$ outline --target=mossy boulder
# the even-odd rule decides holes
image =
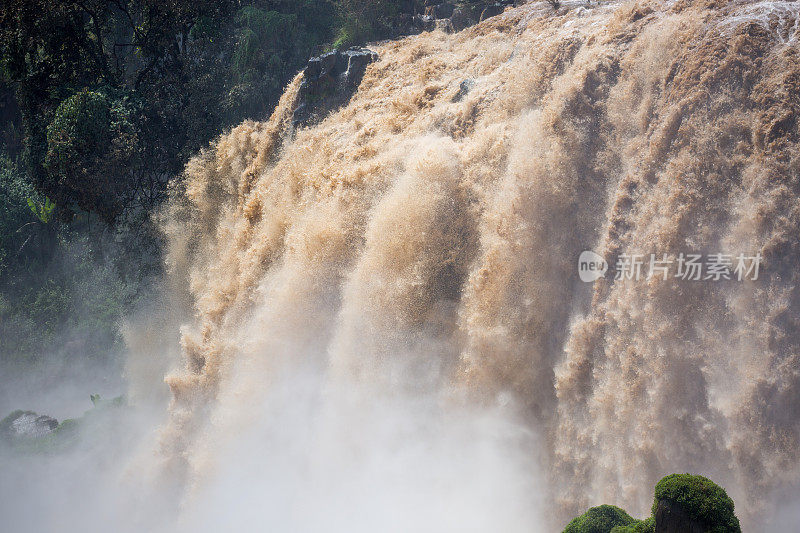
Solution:
[[[734,502],[723,489],[707,478],[702,476],[686,474],[672,474],[664,478],[656,485],[654,502],[652,510],[656,525],[656,533],[693,533],[741,533],[740,523],[734,513]]]
[[[734,513],[734,504],[723,489],[707,478],[701,476],[686,474],[673,474],[665,477],[656,485],[651,517],[641,520],[634,519],[622,509],[609,505],[603,505],[592,508],[569,523],[562,533],[741,533],[740,524]]]
[[[571,521],[564,530],[563,533],[609,533],[618,526],[628,526],[637,522],[637,521],[620,508],[610,505],[602,505],[596,507],[590,508],[587,512]]]
[[[98,394],[90,397],[94,407],[84,413],[83,417],[63,420],[60,424],[55,419],[29,411],[16,410],[0,421],[0,443],[8,450],[14,453],[26,454],[55,453],[69,449],[76,445],[82,437],[91,437],[91,433],[102,431],[111,426],[118,415],[118,410],[127,406],[123,395],[110,400],[102,400]]]
[[[638,520],[632,524],[624,526],[618,526],[613,528],[610,533],[655,533],[655,520],[653,516],[644,520]]]

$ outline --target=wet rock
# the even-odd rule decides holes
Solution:
[[[486,1],[478,0],[464,1],[416,0],[410,3],[403,2],[393,22],[393,32],[396,37],[440,29],[447,32],[460,31],[492,16],[502,13],[506,6],[514,6],[525,1],[519,0],[500,0]]]
[[[300,86],[293,117],[294,126],[306,125],[348,101],[360,83],[369,64],[378,58],[377,54],[369,49],[355,47],[342,52],[335,50],[310,59],[304,72],[304,78]]]
[[[346,68],[343,73],[346,83],[351,86],[356,85],[361,81],[368,65],[378,59],[378,55],[373,51],[366,49],[351,49],[340,55],[343,64],[346,64]]]
[[[346,103],[360,83],[368,65],[377,59],[377,54],[365,48],[353,48],[346,51],[335,50],[310,59],[306,65],[292,120],[295,126],[307,125]],[[506,6],[516,4],[515,0],[505,0],[489,2],[479,0],[452,2],[437,0],[402,0],[398,6],[398,14],[393,21],[393,32],[396,37],[437,30],[456,32],[503,12]],[[466,95],[472,85],[466,84],[461,87],[454,101],[458,101]]]
[[[403,13],[397,16],[393,22],[393,30],[396,36],[399,37],[412,34],[417,33],[414,21],[415,18],[413,14],[407,13]]]
[[[446,33],[452,33],[455,31],[450,19],[444,18],[446,19],[439,19],[435,21],[435,28],[442,31]]]
[[[109,400],[103,399],[98,395],[91,395],[92,408],[84,413],[82,417],[66,419],[60,423],[54,418],[38,414],[32,411],[15,411],[0,421],[0,450],[4,453],[8,452],[16,454],[46,454],[64,451],[78,445],[87,438],[96,439],[114,435],[115,428],[120,428],[124,423],[127,404],[125,396],[119,396]]]
[[[415,15],[414,18],[414,25],[418,32],[433,31],[436,27],[435,23],[435,19],[432,17],[424,15]]]
[[[487,19],[498,15],[504,12],[505,6],[500,3],[496,3],[488,6],[482,11],[480,18],[480,23]]]
[[[416,0],[396,0],[397,9],[400,14],[413,14],[416,8],[416,4],[417,4]]]
[[[338,56],[338,51],[333,51],[331,52],[325,53],[308,61],[310,67],[313,62],[313,67],[310,75],[316,77],[322,75],[331,73],[335,68]]]
[[[450,19],[455,31],[460,31],[479,22],[481,14],[486,5],[483,4],[470,4],[466,5],[462,5],[455,8]]]
[[[461,82],[459,86],[459,90],[450,101],[454,103],[461,101],[470,91],[474,87],[475,83],[473,79],[466,79]]]
[[[31,411],[23,411],[19,410],[12,413],[0,422],[0,433],[2,437],[8,440],[31,439],[36,439],[53,432],[59,425],[58,421],[54,418],[36,413]]]

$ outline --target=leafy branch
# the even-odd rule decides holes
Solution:
[[[52,219],[52,215],[56,206],[57,205],[48,198],[46,198],[44,204],[38,202],[31,198],[27,198],[27,203],[34,215],[44,224],[49,223]]]

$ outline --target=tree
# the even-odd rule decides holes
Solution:
[[[132,209],[150,210],[163,199],[167,182],[182,171],[188,158],[226,128],[247,118],[266,119],[286,84],[314,51],[330,40],[337,17],[332,3],[327,0],[276,1],[202,0],[9,0],[0,5],[0,38],[3,71],[14,88],[24,134],[23,167],[38,190],[55,201],[66,218],[78,209],[99,213],[110,223]]]
[[[390,34],[394,19],[400,11],[401,3],[394,0],[337,0],[337,7],[342,20],[342,24],[334,46],[343,47],[359,44]]]

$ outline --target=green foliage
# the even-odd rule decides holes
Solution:
[[[247,118],[264,119],[269,115],[288,81],[301,69],[307,58],[330,41],[340,22],[333,0],[299,0],[291,2],[264,0],[176,0],[167,3],[139,0],[73,2],[69,0],[9,0],[0,6],[0,83],[0,110],[19,117],[7,123],[23,126],[24,170],[40,192],[56,203],[66,218],[77,209],[97,213],[111,223],[137,209],[151,210],[164,198],[168,181],[181,172],[189,158],[227,128]],[[16,97],[6,106],[11,86]]]
[[[88,236],[75,235],[63,231],[55,235],[50,253],[53,257],[41,257],[37,254],[27,254],[18,262],[8,262],[5,283],[0,286],[0,337],[2,341],[2,364],[32,365],[49,360],[70,359],[78,357],[98,361],[109,361],[121,347],[121,338],[118,328],[119,320],[134,299],[138,285],[120,279],[118,271],[100,258],[93,257],[93,246]]]
[[[18,262],[21,253],[31,238],[32,226],[37,220],[28,206],[28,202],[32,201],[41,205],[40,197],[33,187],[25,178],[11,159],[4,154],[0,154],[0,196],[3,200],[0,204],[0,285],[5,276],[6,271]]]
[[[56,109],[53,119],[46,127],[47,149],[44,161],[46,187],[68,205],[74,204],[83,209],[99,213],[108,220],[113,220],[121,210],[127,187],[125,176],[130,169],[130,159],[137,149],[136,127],[131,123],[131,114],[124,100],[111,100],[103,93],[83,90],[62,101]]]
[[[343,21],[333,45],[334,48],[343,48],[363,44],[371,40],[375,40],[391,33],[392,22],[399,12],[399,7],[397,2],[393,0],[338,0],[337,5],[342,21]]]
[[[0,4],[0,119],[4,125],[0,149],[0,314],[1,364],[23,365],[79,357],[95,359],[111,357],[120,344],[119,320],[141,291],[142,280],[160,268],[159,243],[150,215],[164,198],[169,180],[180,174],[189,158],[225,129],[247,118],[266,119],[288,84],[311,56],[322,51],[340,31],[349,43],[386,36],[397,7],[393,1],[319,0],[274,1],[270,0],[177,0],[166,2],[135,0],[74,2],[70,0],[8,0]]]
[[[620,526],[614,527],[611,531],[611,533],[655,533],[655,517],[649,517],[649,518],[624,526]]]
[[[68,172],[77,170],[75,161],[87,156],[100,156],[108,149],[110,142],[110,127],[111,117],[109,101],[102,93],[83,90],[64,100],[57,108],[53,119],[47,127],[47,135],[48,149],[45,162],[45,166],[54,171]]]
[[[90,394],[90,400],[95,408],[110,408],[123,407],[127,405],[127,401],[125,396],[121,395],[114,398],[110,400],[103,400],[99,394]]]
[[[623,510],[617,507],[609,505],[601,505],[601,506],[590,508],[587,512],[571,521],[564,530],[563,533],[609,533],[617,526],[627,526],[637,522]]]
[[[39,203],[33,198],[29,197],[27,200],[27,204],[31,210],[32,213],[36,216],[38,220],[44,224],[49,223],[52,219],[52,215],[55,208],[56,204],[46,197],[44,204]]]
[[[239,35],[233,55],[233,64],[234,72],[240,80],[252,71],[260,71],[264,69],[270,58],[276,56],[282,42],[295,40],[299,28],[297,15],[292,13],[282,13],[272,10],[265,10],[251,5],[243,8],[238,12],[235,18],[237,24],[240,28]],[[280,68],[282,62],[278,59],[272,68]]]
[[[740,525],[734,513],[734,504],[723,489],[705,477],[686,474],[672,474],[659,481],[655,488],[655,496],[652,508],[652,516],[642,520],[635,520],[620,508],[609,505],[603,505],[589,509],[586,513],[572,520],[562,533],[656,533],[656,522],[655,518],[659,502],[665,500],[677,505],[693,520],[707,527],[707,533],[741,533]]]
[[[702,476],[686,474],[672,474],[659,481],[655,488],[655,497],[653,507],[654,515],[660,500],[667,500],[679,505],[692,518],[708,526],[710,533],[741,533],[740,524],[734,513],[734,502],[723,489],[707,478]]]
[[[134,303],[143,280],[157,268],[158,255],[154,238],[138,239],[146,225],[134,220],[130,227],[120,223],[111,235],[96,216],[84,213],[67,225],[54,216],[57,210],[53,202],[41,196],[9,157],[0,154],[0,255],[0,372],[33,367],[41,363],[73,361],[77,358],[105,363],[111,362],[121,348],[120,318]],[[106,254],[116,259],[109,261]]]

